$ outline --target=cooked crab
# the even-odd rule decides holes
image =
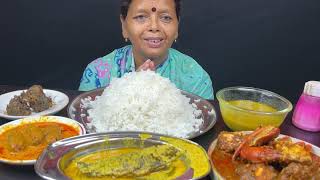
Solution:
[[[307,164],[311,164],[312,160],[311,153],[311,149],[310,145],[304,144],[306,143],[300,142],[296,143],[292,142],[290,138],[284,138],[273,140],[280,134],[280,129],[270,126],[265,126],[267,127],[262,127],[256,130],[252,133],[245,137],[244,140],[236,150],[233,156],[234,161],[240,154],[240,158],[247,160],[253,163],[258,163],[278,161],[285,163],[298,162]],[[271,146],[266,144],[271,143]]]

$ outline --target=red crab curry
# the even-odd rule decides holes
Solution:
[[[221,132],[218,137],[217,144],[215,148],[210,155],[213,164],[218,173],[226,179],[264,179],[262,180],[275,179],[283,180],[290,179],[320,179],[320,157],[314,154],[310,145],[303,142],[293,142],[290,137],[277,138],[280,132],[279,128],[277,128],[270,126],[259,128],[250,134],[242,132]]]
[[[7,130],[0,134],[0,158],[11,160],[30,160],[37,159],[38,157],[47,146],[49,144],[58,140],[66,138],[73,136],[79,135],[78,130],[71,126],[59,123],[53,122],[35,122],[28,124],[24,124]]]

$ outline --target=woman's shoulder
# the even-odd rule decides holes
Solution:
[[[179,76],[178,87],[184,90],[198,95],[206,99],[213,99],[213,90],[212,83],[211,79],[209,75],[193,58],[174,49],[170,49],[169,54],[170,52],[170,62],[172,66],[171,66],[175,73]]]
[[[185,71],[189,71],[197,73],[200,71],[204,71],[205,72],[203,68],[198,63],[195,59],[190,56],[187,55],[175,49],[171,48],[170,47],[169,52],[170,59],[172,62],[170,63],[176,64],[174,65],[179,66],[179,68]]]
[[[94,60],[88,64],[87,68],[94,67],[98,66],[102,64],[108,64],[112,65],[116,58],[127,52],[127,51],[131,49],[131,45],[127,45],[127,46],[122,47],[114,50],[108,54],[101,57],[99,57]]]
[[[170,48],[169,51],[169,56],[175,60],[178,59],[185,61],[194,61],[196,62],[192,57],[185,54],[181,52],[180,51],[173,48]]]

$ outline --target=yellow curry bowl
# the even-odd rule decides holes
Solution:
[[[240,131],[253,130],[260,126],[271,125],[278,127],[282,124],[287,115],[292,109],[292,104],[285,98],[273,92],[261,89],[250,87],[231,87],[222,89],[217,92],[216,96],[219,102],[220,110],[224,121],[227,126],[231,129],[235,131]]]
[[[112,132],[108,133],[100,133],[84,135],[55,142],[48,147],[42,154],[36,162],[35,169],[38,175],[45,179],[55,180],[53,179],[93,180],[98,179],[109,180],[151,179],[149,180],[178,179],[200,179],[206,177],[211,171],[210,161],[206,152],[201,146],[191,141],[183,139],[151,133],[133,132]]]

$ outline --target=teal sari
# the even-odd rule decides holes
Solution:
[[[161,64],[156,67],[156,73],[160,74],[163,77],[169,78],[179,89],[195,94],[205,99],[214,99],[212,83],[210,77],[206,71],[192,58],[174,49],[169,49],[168,58]],[[132,53],[132,47],[133,46],[129,45],[122,48],[114,50],[113,52],[103,57],[97,59],[90,63],[86,68],[81,79],[79,90],[82,91],[87,91],[102,87],[108,86],[112,79],[113,78],[120,78],[126,73],[130,72],[135,71],[135,66],[134,59]]]

